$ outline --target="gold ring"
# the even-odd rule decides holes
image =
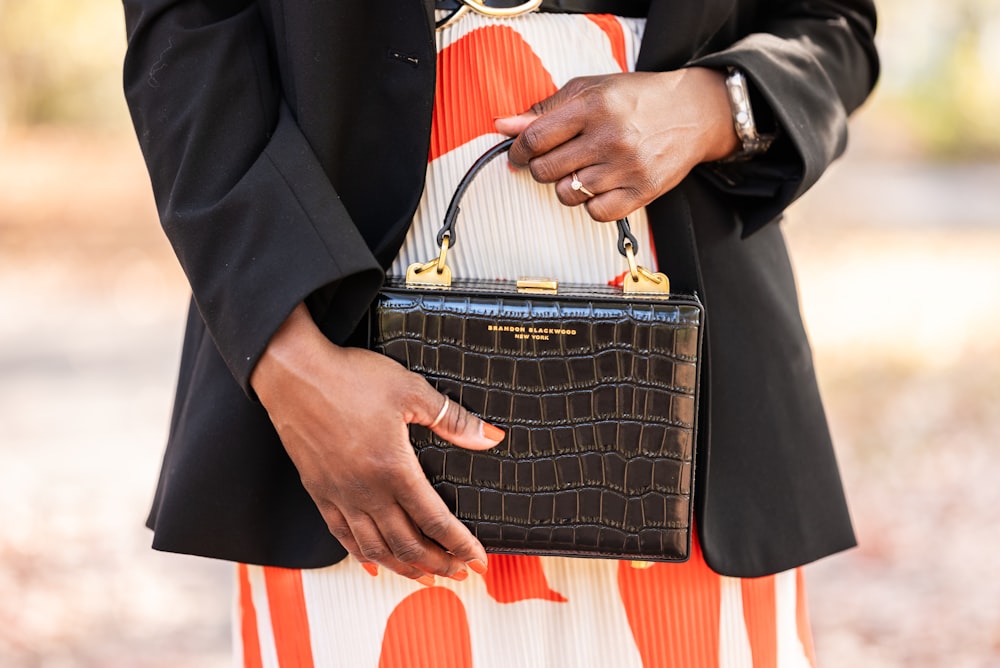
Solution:
[[[595,197],[595,193],[586,188],[583,184],[579,179],[576,172],[574,171],[571,176],[572,176],[571,188],[576,191],[582,192],[585,195],[591,198]]]
[[[450,401],[446,395],[444,398],[444,403],[439,413],[432,423],[426,428],[430,429],[434,429],[444,418],[449,406]]]

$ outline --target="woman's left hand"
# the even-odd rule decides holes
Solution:
[[[576,78],[524,114],[495,121],[498,131],[509,136],[519,136],[509,151],[509,161],[516,167],[528,166],[535,180],[554,184],[559,201],[569,206],[585,204],[592,219],[608,223],[630,214],[676,186],[697,164],[724,158],[739,148],[722,72],[704,68],[689,68],[664,73],[626,73]],[[572,187],[573,174],[593,196]]]

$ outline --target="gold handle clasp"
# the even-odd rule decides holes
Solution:
[[[450,236],[446,233],[443,237],[438,258],[424,263],[413,263],[407,268],[406,277],[406,285],[440,287],[450,287],[452,283],[452,276],[450,268],[445,264],[450,242]]]
[[[624,243],[629,270],[624,279],[623,286],[623,292],[627,294],[669,294],[670,290],[669,278],[664,273],[654,272],[637,264],[631,242],[626,239]]]

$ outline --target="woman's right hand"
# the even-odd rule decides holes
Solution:
[[[304,305],[299,305],[275,334],[251,376],[251,384],[265,407],[301,479],[336,539],[374,575],[376,564],[429,585],[435,575],[463,579],[467,576],[466,566],[479,573],[485,572],[487,557],[483,546],[451,512],[427,481],[408,438],[408,423],[430,426],[438,417],[446,400],[426,380],[385,356],[364,349],[339,347],[329,341],[316,326]],[[481,420],[450,400],[446,412],[431,431],[457,446],[473,450],[486,450],[500,443],[505,432]]]

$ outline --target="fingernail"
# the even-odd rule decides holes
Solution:
[[[480,575],[484,575],[488,569],[487,564],[481,560],[472,560],[466,563],[472,571]]]
[[[451,579],[460,582],[466,580],[468,577],[468,572],[465,570],[461,570],[450,576]]]
[[[482,425],[482,434],[486,439],[496,443],[500,443],[504,439],[506,435],[505,431],[489,423],[483,422]]]
[[[379,573],[377,564],[371,563],[361,563],[362,566],[368,574],[375,578]]]
[[[419,583],[428,587],[434,586],[436,582],[434,575],[426,575],[416,579]]]

